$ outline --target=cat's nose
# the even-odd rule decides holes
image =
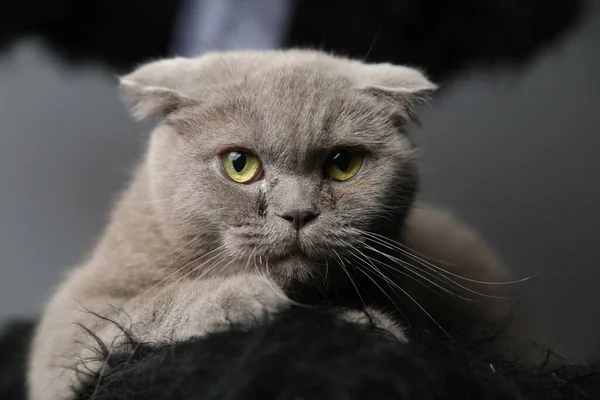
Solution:
[[[306,225],[317,217],[318,217],[319,213],[307,210],[293,210],[277,215],[290,222],[296,231],[299,231]]]

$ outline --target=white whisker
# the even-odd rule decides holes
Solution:
[[[402,260],[396,258],[371,246],[365,244],[366,248],[379,254],[398,264],[402,265],[406,269],[425,281],[433,285],[437,288],[451,295],[466,301],[473,302],[477,301],[473,299],[470,299],[452,291],[449,289],[437,283],[418,272],[413,269],[413,265]],[[424,284],[413,276],[399,269],[379,260],[374,259],[374,261],[383,266],[412,279],[419,283]],[[426,271],[420,271],[434,278],[441,278]],[[455,283],[453,280],[451,283]]]
[[[452,337],[441,325],[418,301],[405,290],[380,271],[379,269],[374,269],[375,273],[376,272],[386,281],[402,292],[405,295],[422,311],[426,314],[426,315],[449,339],[454,340]]]
[[[399,312],[402,312],[401,309],[391,297],[374,279],[367,273],[357,266],[357,270],[364,274],[367,278],[371,280],[381,291],[390,301],[396,308]],[[362,254],[359,249],[355,249],[353,250],[357,251]],[[374,267],[373,265],[374,269],[377,269]]]
[[[357,294],[363,305],[366,310],[367,306],[357,286],[351,276],[349,272],[346,268],[345,264],[342,258],[339,254],[339,253],[332,249],[332,250],[340,262],[340,266],[345,273],[348,277],[351,283],[355,289]]]
[[[426,267],[435,269],[445,274],[447,274],[459,279],[474,283],[488,285],[506,285],[522,283],[534,278],[540,274],[535,274],[531,276],[517,280],[500,282],[490,282],[475,280],[453,273],[429,261],[414,254],[415,251],[411,249],[407,246],[401,243],[393,241],[385,236],[371,232],[362,231],[362,233],[368,236],[371,236],[371,240],[379,240],[380,245],[387,246],[404,254]]]
[[[504,300],[508,300],[513,299],[512,297],[496,296],[480,292],[472,289],[457,282],[453,280],[449,277],[445,275],[441,274],[436,276],[431,273],[428,273],[429,276],[435,276],[441,279],[444,279],[453,285],[462,289],[468,292],[482,297],[498,299]],[[412,269],[413,268],[418,268],[418,266],[407,262],[396,257],[390,255],[384,252],[379,251],[371,247],[372,246],[364,245],[370,247],[374,251],[378,252],[385,257],[394,262],[405,267],[415,274],[419,274]],[[449,290],[438,285],[442,290],[449,292]],[[464,298],[464,300],[471,301],[476,301],[472,299]],[[424,273],[427,273],[427,271],[420,269],[418,270]],[[459,297],[462,297],[454,292],[450,292]],[[426,265],[423,266],[427,267]]]

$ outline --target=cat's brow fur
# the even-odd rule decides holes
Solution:
[[[76,374],[68,368],[87,355],[89,339],[75,322],[86,326],[107,344],[114,343],[120,332],[95,315],[106,315],[115,320],[127,314],[133,332],[144,341],[181,340],[219,329],[229,321],[254,321],[291,304],[285,291],[290,282],[351,288],[347,276],[359,276],[354,269],[357,248],[376,259],[364,243],[383,249],[376,241],[367,242],[365,231],[393,242],[418,240],[411,244],[435,255],[449,255],[449,265],[460,265],[471,278],[494,282],[506,279],[506,273],[491,252],[475,250],[484,242],[459,221],[429,242],[427,231],[437,232],[436,220],[445,220],[443,214],[416,212],[412,205],[419,186],[414,146],[406,131],[417,110],[435,88],[419,70],[384,64],[367,64],[314,51],[290,51],[211,53],[195,59],[160,60],[143,66],[121,80],[122,90],[136,118],[157,117],[158,123],[132,181],[115,206],[105,232],[89,258],[71,272],[47,306],[33,345],[29,374],[31,400],[62,399],[77,385]],[[227,179],[220,169],[219,154],[226,149],[249,149],[261,159],[265,173],[264,180],[242,186]],[[335,148],[351,148],[365,154],[363,166],[355,177],[342,184],[323,178],[322,166],[326,158]],[[297,235],[279,214],[293,209],[308,210],[320,215]],[[506,305],[492,300],[480,304],[479,313],[505,317]],[[404,340],[402,328],[375,310],[376,320]],[[481,256],[474,262],[464,251],[465,245]],[[365,292],[363,299],[383,309],[391,304],[379,304]],[[448,244],[459,251],[439,250]],[[494,294],[501,294],[501,286],[493,286]],[[87,365],[94,370],[102,365]]]

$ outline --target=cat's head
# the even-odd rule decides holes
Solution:
[[[167,235],[180,241],[208,232],[217,245],[244,264],[252,267],[269,264],[270,273],[277,273],[278,265],[293,265],[297,274],[308,273],[300,265],[316,266],[350,257],[364,242],[365,232],[393,235],[412,203],[418,183],[413,144],[405,131],[417,108],[436,87],[415,69],[387,64],[367,64],[313,51],[288,51],[211,53],[195,59],[178,58],[150,63],[122,78],[121,83],[126,98],[131,101],[133,115],[138,118],[157,117],[161,119],[151,138],[147,160],[150,190],[161,226]]]

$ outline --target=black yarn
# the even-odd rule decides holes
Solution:
[[[501,360],[485,352],[472,343],[449,342],[425,335],[416,336],[409,344],[400,343],[370,327],[362,327],[345,322],[327,312],[308,309],[290,309],[271,322],[249,330],[235,327],[227,331],[183,343],[157,347],[142,343],[131,343],[108,359],[109,373],[100,379],[93,377],[76,399],[154,400],[159,399],[186,400],[251,400],[255,399],[294,400],[383,399],[410,400],[588,400],[600,398],[600,368],[596,366],[571,366],[544,373]],[[0,398],[4,400],[23,400],[24,355],[31,325],[22,325],[17,329],[10,329],[0,340]]]
[[[299,399],[345,399],[448,400],[600,399],[600,369],[596,367],[572,366],[549,372],[535,371],[486,353],[475,342],[451,342],[423,332],[408,344],[400,343],[372,327],[363,327],[343,321],[329,312],[320,310],[290,309],[273,321],[248,331],[234,325],[231,330],[181,344],[159,347],[140,343],[129,348],[135,352],[124,352],[109,359],[111,373],[87,386],[77,399],[107,399],[148,400],[169,398],[185,400],[199,398],[208,400]]]

